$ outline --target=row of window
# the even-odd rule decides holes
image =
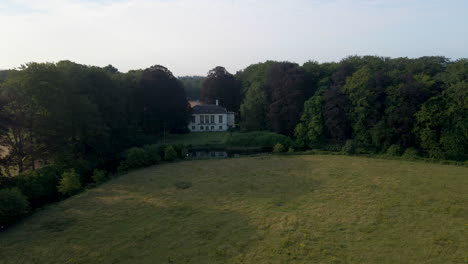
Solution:
[[[201,115],[200,118],[200,123],[203,124],[207,123],[208,124],[214,124],[215,122],[215,115]],[[223,117],[224,116],[220,115],[218,117],[218,123],[223,123]],[[196,123],[196,116],[193,115],[191,119],[192,123]]]
[[[200,126],[200,130],[205,130],[206,127],[206,130],[215,130],[215,126]],[[219,130],[222,130],[223,128],[223,126],[219,126]],[[194,126],[192,126],[192,130],[194,130],[197,128]]]

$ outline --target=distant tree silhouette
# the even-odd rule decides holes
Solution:
[[[269,117],[271,121],[272,130],[275,132],[289,135],[293,134],[295,126],[299,121],[304,106],[305,96],[305,87],[306,83],[305,78],[305,71],[298,65],[294,63],[284,62],[272,65],[267,77],[265,89],[270,100],[271,104],[269,110]]]
[[[239,81],[223,67],[219,66],[213,69],[209,72],[207,77],[203,83],[202,88],[202,100],[206,103],[210,104],[214,104],[216,100],[219,100],[221,105],[225,107],[230,111],[238,112],[240,104],[240,93],[241,85]]]
[[[189,107],[183,87],[180,81],[177,80],[168,69],[160,65],[156,65],[144,70],[141,77],[140,85],[135,93],[135,105],[138,109],[140,126],[145,133],[154,134],[160,134],[166,129],[175,132],[179,132],[185,130],[188,119],[189,111]]]

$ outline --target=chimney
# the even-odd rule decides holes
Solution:
[[[219,100],[217,98],[216,100],[216,106],[220,105],[219,104]]]

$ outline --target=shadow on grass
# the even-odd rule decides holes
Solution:
[[[36,236],[28,238],[24,232],[11,230],[5,234],[0,244],[2,255],[1,263],[165,263],[227,263],[240,256],[259,239],[256,230],[243,215],[230,211],[184,205],[160,207],[136,197],[111,204],[103,202],[98,199],[93,199],[94,207],[85,206],[85,210],[78,211],[68,210],[54,210],[47,215],[35,216],[24,223],[30,234],[32,230]],[[77,206],[81,202],[77,198],[70,206]]]

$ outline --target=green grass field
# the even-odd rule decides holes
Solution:
[[[468,263],[468,168],[424,163],[341,156],[266,156],[232,159],[193,161],[162,165],[133,172],[40,211],[14,227],[0,234],[0,263],[248,263]],[[192,182],[192,188],[179,190],[174,184],[181,181]]]

